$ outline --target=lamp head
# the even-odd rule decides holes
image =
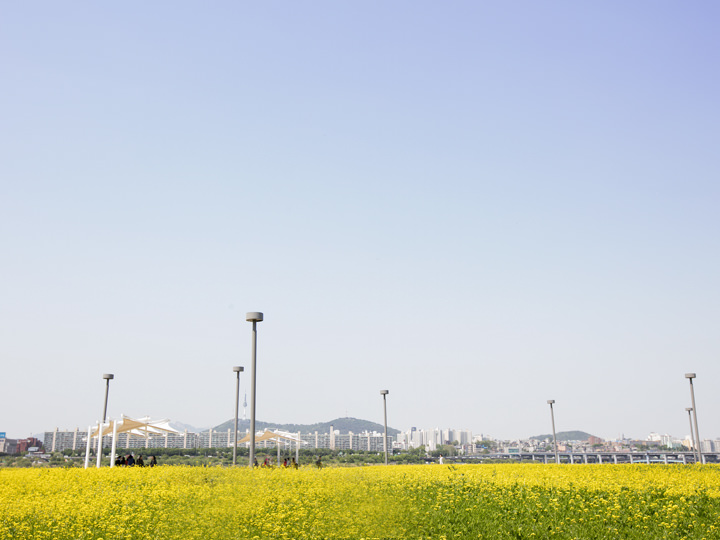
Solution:
[[[235,366],[232,368],[233,372],[239,373],[244,371],[244,367],[242,366]]]
[[[688,412],[692,412],[693,410],[693,408],[691,407],[689,407],[685,409]]]
[[[114,379],[114,374],[104,374],[103,373],[102,378],[106,380],[110,380]]]
[[[259,322],[263,321],[263,313],[261,312],[250,312],[246,313],[246,321],[251,322]]]
[[[551,405],[555,403],[555,400],[553,399],[549,400],[547,400],[547,403]]]
[[[694,373],[686,373],[685,376],[685,378],[691,379],[696,378],[696,374]]]
[[[389,390],[381,390],[380,393],[381,395],[385,395],[389,394]]]

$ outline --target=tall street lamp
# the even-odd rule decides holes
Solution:
[[[383,397],[384,411],[384,445],[385,465],[388,465],[388,456],[387,433],[387,416],[386,397],[389,392],[388,390],[381,390],[380,393]]]
[[[553,405],[555,402],[555,400],[547,400],[547,402],[550,406],[553,435],[554,447],[555,460],[558,465],[560,462],[558,453],[558,449],[556,435],[554,418],[554,414]]]
[[[249,466],[251,469],[254,465],[255,455],[255,432],[256,410],[256,365],[257,323],[263,321],[263,313],[259,312],[248,312],[246,315],[246,321],[252,322],[252,347],[251,351],[252,371],[251,394],[251,423],[250,430],[251,434],[249,458]]]
[[[110,380],[114,379],[114,374],[103,374],[102,377],[106,382],[106,388],[103,411],[102,422],[98,427],[98,442],[97,447],[98,451],[97,462],[97,467],[100,467],[101,462],[102,446],[102,432],[104,428],[104,424],[106,420],[107,414],[107,409],[109,390],[109,386]],[[91,435],[88,433],[88,437]]]
[[[231,369],[236,373],[236,395],[235,406],[234,429],[234,435],[233,458],[233,466],[235,466],[237,458],[238,424],[239,400],[239,383],[240,373],[244,371],[244,366],[235,366]]]
[[[692,412],[694,417],[694,421],[695,439],[697,450],[698,463],[703,463],[703,461],[701,449],[701,445],[698,428],[697,412],[694,393],[693,379],[697,377],[695,373],[686,373],[685,376],[689,380],[690,384],[691,396]]]
[[[106,382],[106,389],[104,402],[104,406],[102,420],[103,424],[105,422],[106,418],[108,400],[109,388],[109,384],[110,380],[114,379],[114,374],[103,374],[102,377]]]
[[[697,444],[695,440],[695,436],[693,430],[692,414],[693,408],[689,407],[685,409],[687,411],[689,419],[691,442],[695,456],[697,459],[696,452],[697,448]]]

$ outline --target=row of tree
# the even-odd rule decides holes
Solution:
[[[117,449],[117,455],[142,455],[146,460],[150,456],[155,456],[159,465],[230,466],[232,463],[233,448],[151,448]],[[313,466],[319,457],[324,465],[337,466],[358,466],[384,463],[384,452],[353,450],[301,449],[299,453],[299,466]],[[52,453],[48,459],[42,459],[35,456],[24,455],[20,456],[0,456],[0,467],[24,467],[37,466],[60,467],[84,467],[85,450],[73,450],[67,449],[62,452]],[[403,464],[423,463],[436,460],[441,456],[452,456],[457,453],[452,445],[444,445],[429,453],[425,451],[425,446],[407,451],[393,453],[389,458],[392,463]],[[272,464],[277,465],[277,452],[275,448],[262,449],[258,448],[255,456],[261,464],[267,456]],[[248,448],[240,447],[237,451],[237,461],[239,465],[248,465],[249,453]],[[286,458],[290,461],[295,455],[295,450],[281,452],[280,463]],[[110,448],[103,448],[102,465],[109,465]],[[91,464],[95,465],[96,457],[92,455]]]
[[[233,448],[149,448],[117,449],[118,456],[130,454],[156,457],[159,464],[176,465],[226,466],[232,465]],[[319,457],[323,464],[337,466],[353,466],[384,463],[384,452],[356,450],[300,449],[299,466],[314,465]],[[61,467],[77,467],[84,466],[85,451],[80,449],[76,450],[67,449],[62,452],[54,452],[48,460],[26,455],[16,456],[0,456],[0,467],[23,467],[38,466]],[[456,456],[458,452],[454,445],[438,445],[436,449],[430,452],[423,446],[405,451],[395,451],[389,458],[390,462],[400,464],[424,463],[430,461],[437,461],[440,456],[451,457]],[[256,448],[256,457],[261,464],[266,456],[274,463],[277,457],[276,448]],[[248,465],[249,448],[242,446],[237,449],[237,461],[239,465]],[[483,440],[481,447],[484,454],[495,450],[495,442]],[[296,455],[294,450],[281,452],[281,461],[286,458],[289,460]],[[105,466],[109,463],[110,448],[104,448],[102,462]],[[93,465],[96,457],[92,458]]]

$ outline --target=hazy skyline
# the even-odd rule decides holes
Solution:
[[[674,3],[472,2],[253,3],[127,2],[120,4],[2,3],[0,131],[0,355],[4,372],[0,429],[15,438],[53,429],[83,428],[100,418],[104,393],[103,373],[113,373],[108,414],[161,417],[196,425],[223,422],[234,415],[234,365],[244,365],[240,392],[249,392],[251,310],[266,314],[258,329],[258,420],[282,423],[315,423],[347,415],[382,423],[381,389],[388,388],[388,424],[398,429],[452,427],[509,439],[550,432],[547,399],[554,399],[557,431],[583,430],[604,438],[688,433],[689,386],[683,374],[694,371],[700,438],[720,438],[720,288],[720,162],[716,154],[720,134],[718,5],[712,2]]]

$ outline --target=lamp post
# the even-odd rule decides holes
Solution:
[[[385,465],[388,465],[388,456],[387,433],[387,416],[386,397],[390,392],[387,390],[381,390],[380,393],[383,397],[384,413],[384,447]]]
[[[239,381],[240,373],[244,371],[244,366],[234,366],[232,371],[236,373],[236,395],[235,406],[234,429],[234,435],[233,458],[233,466],[235,466],[237,458],[238,426],[239,398]]]
[[[102,432],[104,428],[104,424],[106,419],[109,390],[109,384],[110,380],[114,379],[114,374],[103,374],[102,377],[106,382],[106,388],[103,411],[102,422],[98,426],[98,443],[97,448],[98,452],[97,461],[97,467],[100,467],[101,462],[102,446]],[[88,433],[88,437],[91,435]]]
[[[692,414],[693,408],[689,407],[685,409],[688,413],[690,429],[691,441],[691,443],[693,447],[693,452],[695,455],[697,458],[696,454],[697,444],[695,440],[694,432],[693,431]]]
[[[698,428],[697,412],[694,393],[693,379],[697,377],[695,373],[686,373],[685,376],[689,380],[690,384],[691,396],[692,411],[694,418],[695,441],[697,453],[698,463],[703,463],[703,461],[701,449],[701,445]]]
[[[256,365],[257,323],[263,321],[263,313],[259,312],[247,312],[245,321],[252,322],[252,346],[251,351],[252,371],[251,394],[251,417],[250,436],[251,434],[249,457],[249,467],[253,468],[255,457],[255,432],[256,410]]]
[[[556,435],[554,418],[554,414],[553,405],[555,402],[555,400],[547,400],[547,402],[550,406],[553,435],[554,447],[554,451],[556,464],[560,463],[558,452],[557,442]]]
[[[109,384],[110,380],[114,379],[114,374],[103,374],[102,377],[106,382],[106,390],[105,394],[103,414],[102,419],[103,423],[105,422],[107,409],[109,389]]]

